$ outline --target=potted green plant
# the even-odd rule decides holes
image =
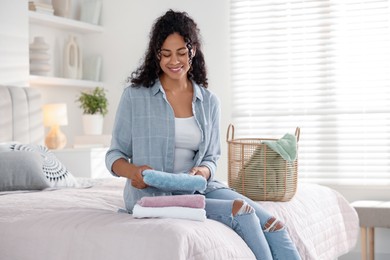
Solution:
[[[104,116],[108,113],[108,102],[104,88],[100,87],[97,87],[90,91],[83,91],[80,95],[75,101],[79,103],[79,107],[83,110],[83,119],[84,133],[87,135],[101,135],[103,131],[103,120]]]

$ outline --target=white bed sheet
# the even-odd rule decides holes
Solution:
[[[175,219],[134,219],[130,214],[118,213],[118,208],[124,208],[122,196],[124,184],[123,179],[110,179],[91,188],[85,189],[67,189],[51,191],[7,194],[0,197],[0,259],[47,260],[68,260],[87,259],[100,260],[114,259],[118,260],[133,259],[152,260],[159,259],[174,260],[235,259],[255,259],[253,254],[242,239],[230,229],[220,223],[210,220],[204,222]]]
[[[340,256],[348,252],[355,247],[357,241],[359,228],[359,221],[358,216],[355,210],[340,193],[330,188],[316,184],[300,183],[296,195],[288,202],[259,202],[268,210],[284,222],[289,232],[292,239],[297,246],[302,259],[313,260],[329,260],[336,259]]]
[[[85,189],[67,189],[51,191],[8,194],[0,196],[0,259],[48,259],[52,260],[61,259],[144,259],[165,259],[170,260],[183,259],[255,259],[252,253],[240,237],[229,228],[220,223],[210,220],[203,222],[175,219],[134,219],[131,215],[117,212],[123,205],[122,195],[124,179],[110,179],[97,182],[93,187]],[[303,259],[334,259],[350,250],[356,244],[358,225],[358,219],[356,213],[338,193],[328,188],[316,185],[301,184],[296,195],[290,202],[259,202],[284,221]]]

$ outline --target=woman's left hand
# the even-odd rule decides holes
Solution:
[[[200,166],[192,168],[190,172],[188,173],[191,175],[199,175],[203,177],[207,180],[209,179],[211,174],[209,168],[205,166]]]

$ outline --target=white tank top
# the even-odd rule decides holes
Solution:
[[[194,116],[186,118],[175,118],[175,148],[174,169],[174,173],[187,172],[193,167],[193,159],[195,155],[196,151],[198,151],[201,140],[201,132],[195,120]]]

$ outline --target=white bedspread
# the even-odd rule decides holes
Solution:
[[[285,223],[292,239],[297,246],[302,259],[313,260],[332,260],[348,252],[356,245],[359,227],[359,222],[357,213],[339,193],[332,189],[320,185],[300,183],[296,194],[290,202],[260,202],[262,205]]]
[[[253,254],[240,237],[229,228],[220,223],[210,220],[204,222],[176,219],[135,219],[131,215],[117,212],[118,208],[123,207],[122,194],[124,183],[123,179],[108,179],[88,189],[68,189],[51,191],[19,193],[0,195],[0,259],[46,260],[69,259],[73,260],[100,259],[140,259],[144,260],[165,259],[169,260],[244,259],[254,259]],[[283,203],[260,202],[268,209],[284,221],[304,260],[305,259],[334,259],[350,250],[355,245],[357,237],[358,222],[356,213],[338,193],[325,187],[314,185],[302,185],[293,201]]]
[[[211,220],[207,220],[203,222],[177,219],[136,219],[125,213],[118,213],[118,208],[124,208],[122,196],[124,184],[123,179],[111,179],[104,183],[87,189],[69,189],[52,191],[11,194],[0,196],[0,259],[29,260],[79,260],[126,260],[154,260],[158,259],[167,260],[242,259],[255,259],[253,254],[242,239],[230,229],[220,223]]]

